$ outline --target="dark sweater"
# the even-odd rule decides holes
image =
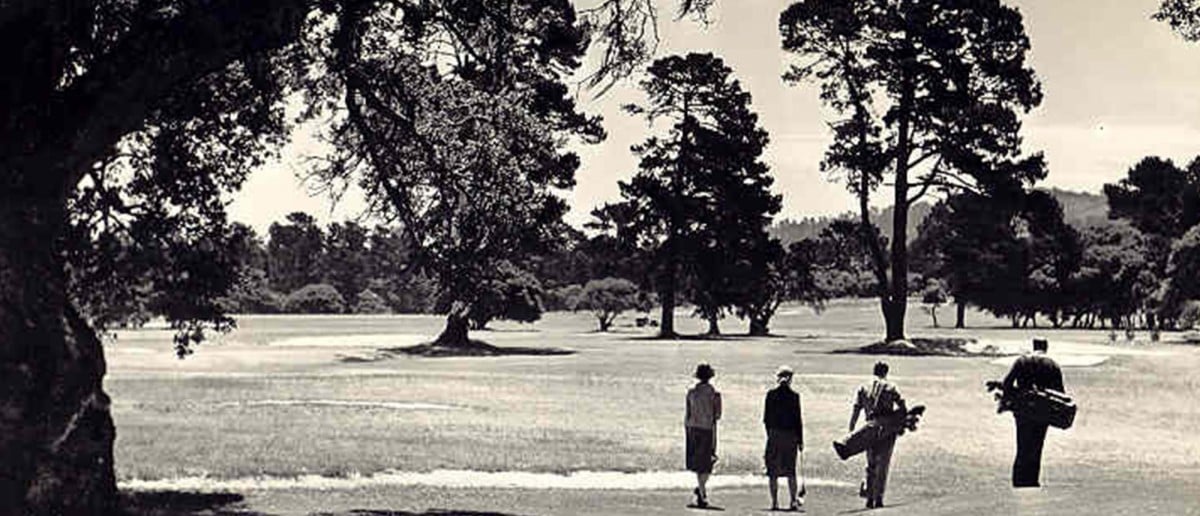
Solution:
[[[1061,369],[1052,359],[1040,353],[1035,353],[1019,357],[1014,363],[1010,371],[1004,380],[1004,386],[1006,390],[1050,389],[1062,392],[1064,389]]]
[[[800,399],[798,394],[791,390],[787,384],[781,384],[780,386],[768,392],[766,397],[763,420],[765,427],[769,429],[782,429],[793,430],[797,433],[798,437],[802,437],[802,421]]]

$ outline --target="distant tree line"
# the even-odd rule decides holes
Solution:
[[[1089,216],[1080,224],[1068,224],[1059,201],[1052,194],[1039,190],[1001,202],[966,194],[952,196],[938,203],[922,224],[913,248],[914,268],[926,283],[944,291],[944,299],[957,305],[956,327],[963,327],[965,307],[970,304],[1010,321],[1013,326],[1037,326],[1040,318],[1054,327],[1145,329],[1155,330],[1191,327],[1200,313],[1200,228],[1200,157],[1183,168],[1165,158],[1147,157],[1130,169],[1124,179],[1104,186],[1108,221],[1098,221]],[[933,303],[939,296],[930,293],[927,302]]]

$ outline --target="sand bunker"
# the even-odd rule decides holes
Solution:
[[[225,402],[217,404],[217,406],[251,407],[274,406],[324,406],[358,408],[377,408],[397,410],[460,410],[465,407],[438,404],[414,402],[398,402],[355,400],[287,400],[270,399],[266,400],[258,400]]]
[[[118,483],[121,489],[144,491],[235,492],[262,490],[311,489],[320,490],[347,490],[372,487],[415,486],[465,488],[550,489],[559,490],[659,490],[690,489],[695,485],[695,475],[688,472],[646,472],[628,473],[612,471],[579,471],[566,474],[522,472],[490,472],[463,470],[436,470],[431,472],[415,472],[387,471],[371,475],[352,475],[336,477],[313,475],[303,475],[295,477],[272,477],[266,476],[231,479],[219,479],[202,476],[184,477],[159,480],[129,480]],[[715,488],[762,486],[766,484],[766,477],[758,475],[714,475],[708,485]],[[849,482],[823,479],[805,478],[809,486],[830,486],[847,487],[855,485]]]

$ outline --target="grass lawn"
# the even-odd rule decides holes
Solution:
[[[347,476],[446,469],[565,473],[583,470],[636,472],[681,471],[683,400],[695,362],[710,361],[718,371],[714,384],[723,394],[726,411],[719,430],[719,475],[761,473],[763,396],[778,364],[792,364],[804,405],[807,476],[832,482],[810,490],[810,514],[835,514],[860,508],[855,492],[864,459],[838,460],[829,444],[846,430],[854,388],[868,377],[875,357],[829,352],[877,340],[883,328],[875,302],[841,300],[819,316],[802,307],[786,307],[771,326],[777,338],[667,341],[646,340],[651,330],[620,326],[615,333],[599,334],[587,314],[550,314],[531,327],[504,323],[472,336],[497,345],[567,348],[575,355],[480,358],[396,358],[365,363],[345,358],[370,356],[375,348],[414,344],[437,335],[442,320],[423,316],[243,317],[238,330],[202,346],[194,356],[180,362],[171,355],[169,334],[155,331],[124,332],[107,347],[109,372],[105,385],[114,399],[118,477],[123,481],[207,477],[214,482],[251,477]],[[1111,358],[1095,367],[1065,369],[1066,387],[1081,405],[1074,429],[1050,432],[1045,451],[1042,491],[1016,493],[1006,487],[1014,448],[1012,417],[996,415],[983,381],[1001,377],[1007,369],[986,358],[890,357],[892,377],[909,401],[930,407],[920,429],[898,441],[888,495],[891,511],[918,514],[1057,514],[1104,513],[1200,514],[1200,402],[1200,348],[1176,344],[1108,343],[1106,331],[1008,330],[1005,322],[970,313],[967,330],[935,330],[913,305],[908,328],[913,336],[948,335],[1000,342],[1025,341],[1034,334],[1046,335],[1055,350],[1101,353]],[[271,514],[373,510],[419,514],[432,508],[518,514],[683,514],[688,490],[580,490],[366,486],[355,489],[249,489],[234,507]],[[739,487],[712,496],[732,514],[755,512],[767,506],[764,489]],[[743,322],[727,319],[723,330],[745,333]],[[682,331],[703,331],[700,321],[681,320]]]

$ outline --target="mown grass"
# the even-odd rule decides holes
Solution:
[[[212,343],[184,362],[169,358],[169,339],[150,333],[123,336],[109,349],[110,375],[105,385],[115,399],[118,477],[151,479],[200,474],[230,478],[250,475],[367,474],[388,469],[424,471],[443,468],[499,471],[682,470],[683,397],[696,362],[709,361],[718,369],[715,384],[724,395],[725,413],[719,432],[720,473],[759,473],[764,435],[760,422],[763,398],[778,364],[793,365],[804,406],[807,475],[854,481],[861,475],[862,460],[838,461],[829,444],[846,430],[853,392],[879,357],[832,354],[833,350],[873,341],[881,329],[874,303],[835,303],[820,317],[803,308],[790,309],[775,321],[773,338],[671,341],[644,340],[640,331],[627,327],[614,334],[598,334],[586,315],[552,314],[532,328],[509,325],[473,335],[494,344],[573,349],[570,356],[425,359],[405,357],[370,363],[344,363],[338,356],[371,349],[275,348],[268,343],[289,336],[420,333],[433,336],[441,323],[436,317],[245,318],[239,330]],[[1159,354],[1118,356],[1097,367],[1066,369],[1066,385],[1081,407],[1074,429],[1050,432],[1043,471],[1047,484],[1153,486],[1163,482],[1200,483],[1200,438],[1193,427],[1200,417],[1199,349],[1185,345],[1138,346]],[[1012,418],[997,415],[982,382],[1004,375],[1004,369],[983,358],[889,357],[894,378],[909,401],[930,407],[920,430],[900,439],[893,468],[893,489],[920,498],[951,497],[1007,484],[1013,449]],[[455,411],[322,406],[241,406],[231,402],[274,399],[367,400],[452,405]],[[956,331],[925,328],[927,317],[910,314],[911,334],[1025,340],[1037,330],[1008,330],[976,313],[969,321],[990,327]],[[1108,342],[1104,331],[1039,331],[1052,341]],[[699,332],[703,325],[689,319],[684,328]],[[741,324],[725,324],[726,331],[744,331]]]

